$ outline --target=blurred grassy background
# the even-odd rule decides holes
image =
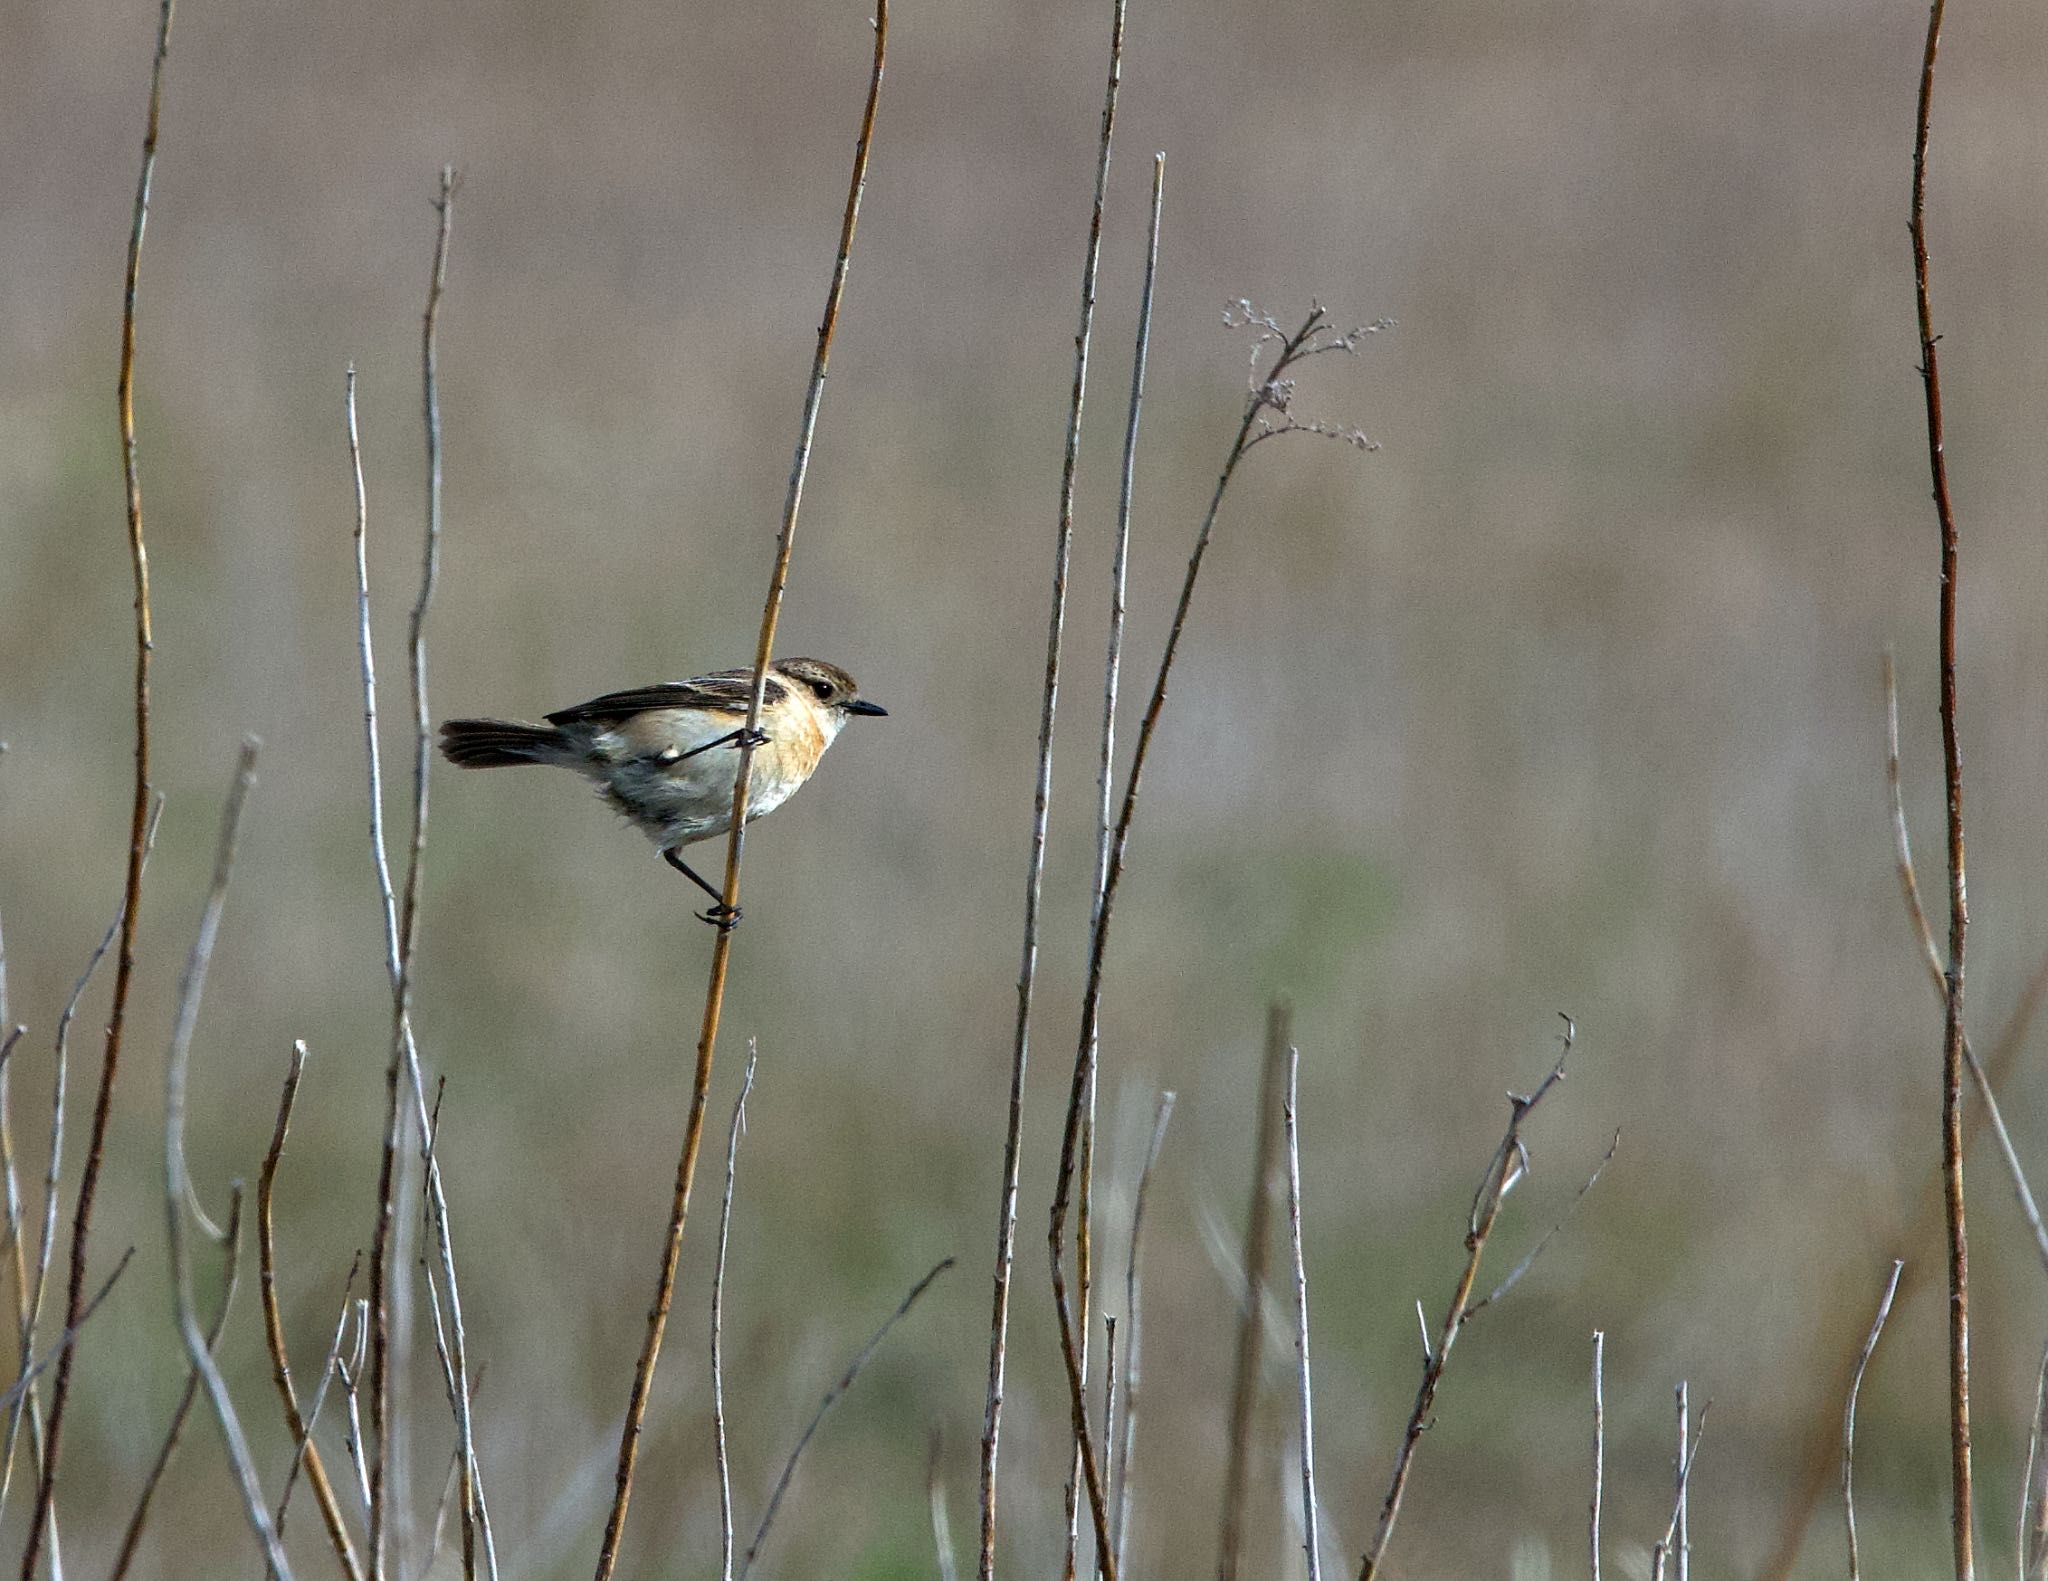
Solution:
[[[1567,1089],[1539,1121],[1536,1176],[1504,1224],[1503,1270],[1620,1126],[1621,1153],[1538,1269],[1465,1336],[1393,1552],[1403,1576],[1564,1575],[1581,1562],[1589,1332],[1608,1332],[1609,1528],[1618,1546],[1660,1531],[1675,1379],[1715,1402],[1693,1501],[1701,1576],[1749,1574],[1769,1549],[1795,1446],[1934,1173],[1937,1019],[1894,896],[1881,776],[1877,654],[1899,644],[1910,805],[1933,857],[1935,536],[1926,500],[1906,239],[1907,158],[1923,8],[1650,0],[1134,7],[1085,461],[1004,1458],[1007,1572],[1056,1565],[1064,1405],[1044,1288],[1044,1221],[1085,918],[1095,663],[1149,153],[1170,153],[1134,570],[1132,651],[1147,669],[1241,391],[1242,348],[1218,310],[1240,295],[1288,318],[1313,294],[1346,320],[1399,319],[1358,361],[1315,366],[1303,408],[1386,448],[1293,442],[1259,451],[1222,525],[1145,800],[1105,1028],[1106,1157],[1126,1182],[1153,1092],[1179,1092],[1150,1239],[1136,1572],[1201,1574],[1213,1549],[1231,1304],[1209,1246],[1241,1221],[1266,997],[1292,994],[1304,1053],[1307,1213],[1324,1494],[1341,1547],[1366,1536],[1416,1377],[1413,1300],[1440,1309],[1502,1094],[1540,1074],[1555,1010],[1583,1030]],[[368,1237],[386,1011],[367,863],[341,369],[359,365],[389,719],[421,520],[417,319],[436,168],[463,169],[444,329],[448,536],[432,660],[437,713],[533,714],[617,686],[740,662],[751,645],[866,60],[861,6],[191,3],[180,10],[146,265],[139,402],[156,601],[158,782],[168,797],[95,1264],[136,1243],[135,1268],[86,1342],[68,1444],[68,1558],[103,1566],[181,1376],[168,1319],[157,1181],[163,1034],[237,737],[266,755],[193,1073],[195,1175],[254,1177],[291,1038],[314,1050],[282,1191],[284,1290],[301,1368],[316,1366],[349,1253]],[[932,1438],[967,1542],[1057,460],[1107,7],[902,4],[782,648],[849,666],[893,717],[852,734],[748,851],[747,905],[713,1115],[721,1128],[750,1035],[762,1069],[743,1155],[729,1292],[729,1387],[743,1520],[828,1378],[938,1255],[963,1265],[933,1292],[815,1445],[768,1556],[787,1577],[932,1575],[923,1467]],[[564,779],[438,775],[419,1003],[429,1061],[450,1079],[444,1152],[479,1361],[482,1452],[508,1575],[580,1574],[593,1549],[688,1090],[707,930],[638,838]],[[33,1139],[47,1082],[48,1036],[117,895],[126,833],[128,588],[112,399],[119,286],[154,8],[85,0],[0,13],[0,904],[16,1015],[19,1132]],[[1937,306],[1964,543],[1974,1026],[1986,1044],[2048,936],[2048,102],[2037,8],[1991,0],[1956,16],[1943,55],[1933,168]],[[1894,1319],[1863,1414],[1866,1560],[1908,1574],[1945,1551],[1940,1301],[1924,1296]],[[702,1179],[628,1543],[629,1574],[716,1572],[702,1333],[710,1227]],[[2004,1184],[1975,1171],[1979,1437],[1988,1564],[2003,1564],[2043,1303]],[[193,1576],[250,1563],[211,1427],[195,1423],[144,1575]],[[285,1455],[251,1296],[227,1358],[266,1466]],[[1285,1575],[1281,1468],[1265,1473],[1258,1563]],[[2037,1158],[2048,1090],[2027,1059],[2010,1114]],[[1835,1573],[1838,1512],[1824,1505],[1804,1573]],[[441,1450],[437,1383],[423,1385],[422,1485]]]

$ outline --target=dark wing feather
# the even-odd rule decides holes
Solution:
[[[558,727],[581,725],[608,727],[649,709],[690,708],[744,717],[751,701],[753,676],[751,670],[727,670],[685,681],[665,683],[608,694],[546,716],[547,722]],[[784,684],[771,676],[766,683],[765,702],[771,706],[785,697]]]

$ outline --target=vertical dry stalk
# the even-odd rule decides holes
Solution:
[[[1098,140],[1093,199],[1083,267],[1073,375],[1063,455],[1027,876],[992,1296],[988,1374],[979,1467],[980,1534],[977,1581],[992,1581],[995,1566],[996,1482],[1007,1356],[1007,1331],[1015,1248],[1016,1210],[1020,1178],[1023,1107],[1036,972],[1052,774],[1052,755],[1074,518],[1075,485],[1088,372],[1102,224],[1120,80],[1126,0],[1113,0],[1108,73]],[[1087,1436],[1085,1422],[1077,1434],[1076,1459],[1081,1456]],[[1070,1480],[1068,1532],[1074,1532],[1074,1505]],[[1073,1543],[1070,1537],[1068,1575],[1072,1574]]]
[[[1949,870],[1949,947],[1942,1069],[1942,1161],[1948,1237],[1949,1309],[1949,1413],[1954,1571],[1958,1581],[1969,1581],[1974,1574],[1969,1382],[1968,1260],[1963,1177],[1962,1078],[1965,943],[1968,923],[1960,745],[1957,728],[1957,617],[1959,542],[1947,475],[1937,338],[1933,330],[1925,217],[1926,169],[1934,78],[1945,0],[1933,0],[1925,39],[1916,118],[1910,206],[1910,226],[1930,472],[1940,538],[1939,634],[1940,700],[1946,793]]]
[[[1604,1419],[1604,1331],[1594,1331],[1592,1371],[1593,1441],[1592,1490],[1589,1517],[1589,1556],[1591,1581],[1601,1581],[1601,1526],[1604,1479],[1605,1424]]]
[[[1496,1292],[1477,1303],[1472,1299],[1479,1265],[1505,1199],[1527,1171],[1529,1160],[1520,1135],[1527,1118],[1563,1078],[1576,1031],[1568,1015],[1565,1019],[1564,1045],[1556,1065],[1528,1097],[1510,1094],[1511,1120],[1474,1197],[1465,1238],[1466,1259],[1435,1344],[1429,1346],[1426,1331],[1423,1375],[1396,1459],[1374,1538],[1361,1563],[1359,1581],[1371,1581],[1378,1572],[1398,1517],[1415,1451],[1429,1421],[1436,1391],[1459,1333],[1474,1312],[1498,1297],[1519,1275],[1520,1269]]]
[[[1688,1385],[1684,1379],[1676,1387],[1678,1442],[1674,1464],[1677,1481],[1675,1496],[1674,1544],[1676,1581],[1689,1581],[1690,1546],[1689,1541],[1689,1512],[1687,1450],[1690,1419]]]
[[[2041,1581],[2048,1573],[2048,1449],[2044,1449],[2044,1440],[2048,1440],[2048,1347],[2044,1352],[2037,1379],[2037,1395],[2023,1479],[2017,1551],[2020,1558],[2020,1581]]]
[[[722,1332],[724,1281],[736,1171],[737,1148],[745,1121],[745,1105],[754,1081],[758,1053],[750,1039],[749,1055],[729,1129],[724,1188],[721,1200],[711,1292],[710,1355],[715,1461],[720,1493],[721,1581],[732,1581],[735,1543],[731,1488],[727,1452],[723,1381]]]
[[[291,1581],[291,1571],[267,1507],[243,1430],[197,1317],[184,1219],[193,1196],[184,1156],[184,1119],[189,1055],[205,981],[219,929],[248,792],[253,785],[257,743],[245,739],[224,815],[212,882],[195,941],[181,982],[172,1038],[165,1062],[165,1127],[164,1132],[165,1206],[176,1322],[191,1365],[199,1375],[221,1431],[247,1519],[263,1551],[273,1581]],[[240,1215],[237,1188],[235,1220]]]
[[[1298,1105],[1298,1050],[1289,1048],[1287,1094],[1283,1113],[1286,1139],[1288,1220],[1295,1303],[1295,1343],[1298,1378],[1302,1514],[1308,1581],[1320,1581],[1319,1516],[1314,1477],[1313,1423],[1306,1281],[1301,1228],[1301,1193],[1297,1121]]]
[[[1651,1581],[1664,1581],[1677,1544],[1678,1535],[1684,1522],[1690,1479],[1711,1401],[1702,1408],[1697,1429],[1692,1437],[1690,1449],[1681,1441],[1676,1469],[1676,1488],[1672,1515],[1663,1536],[1652,1548]]]
[[[1113,1482],[1113,1543],[1118,1571],[1124,1570],[1130,1503],[1130,1469],[1135,1446],[1140,1377],[1142,1237],[1152,1178],[1177,1097],[1169,1090],[1160,1094],[1155,1113],[1155,1120],[1136,1191],[1126,1266],[1124,1356],[1122,1374],[1121,1448],[1116,1451]],[[1116,1390],[1114,1367],[1105,1366],[1113,1398]],[[1113,1445],[1113,1440],[1105,1435],[1105,1445]]]
[[[725,914],[714,944],[697,1050],[696,1069],[655,1291],[622,1425],[614,1491],[595,1572],[596,1581],[608,1581],[616,1565],[650,1392],[672,1299],[702,1133],[732,942],[732,923],[737,921],[739,884],[754,739],[758,728],[808,464],[863,193],[885,61],[888,30],[888,0],[875,0],[871,73],[832,273],[818,335],[755,656],[753,692],[740,745],[721,904]]]
[[[1278,1000],[1269,1007],[1265,1050],[1259,1093],[1252,1188],[1243,1253],[1244,1287],[1241,1298],[1228,1435],[1228,1455],[1223,1487],[1218,1581],[1237,1581],[1250,1477],[1253,1435],[1260,1385],[1264,1298],[1275,1153],[1280,1131],[1279,1118],[1291,1033],[1291,1008]]]
[[[140,259],[156,158],[166,62],[173,16],[173,0],[162,0],[152,69],[142,157],[127,251],[117,397],[130,551],[135,595],[135,767],[119,952],[93,1120],[74,1212],[66,1307],[66,1328],[76,1328],[83,1318],[91,1225],[135,964],[135,944],[150,806],[150,662],[153,640],[133,402]],[[57,1363],[45,1435],[46,1448],[21,1571],[22,1581],[34,1581],[60,1458],[62,1428],[77,1347],[68,1346]]]
[[[1904,1265],[1903,1260],[1895,1259],[1866,1339],[1857,1357],[1848,1401],[1843,1415],[1841,1480],[1847,1536],[1848,1568],[1849,1581],[1860,1581],[1860,1566],[1853,1484],[1853,1466],[1856,1406],[1865,1371],[1871,1359],[1894,1302]]]

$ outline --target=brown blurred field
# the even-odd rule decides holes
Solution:
[[[1589,1409],[1587,1335],[1608,1330],[1610,1574],[1662,1530],[1673,1385],[1715,1405],[1693,1491],[1702,1577],[1747,1575],[1766,1554],[1792,1479],[1793,1448],[1861,1332],[1901,1225],[1935,1176],[1939,1020],[1895,894],[1882,787],[1878,654],[1896,643],[1903,687],[1908,805],[1936,858],[1939,739],[1932,707],[1935,532],[1928,506],[1904,220],[1922,9],[1742,0],[1356,7],[1133,4],[1085,459],[1022,1210],[1005,1460],[1005,1574],[1055,1574],[1064,1387],[1045,1293],[1043,1229],[1083,955],[1095,706],[1122,399],[1154,149],[1168,152],[1161,286],[1131,582],[1133,665],[1145,676],[1242,390],[1243,346],[1220,309],[1400,320],[1354,361],[1328,359],[1304,379],[1310,413],[1370,432],[1370,456],[1313,440],[1261,447],[1226,512],[1132,849],[1104,1029],[1111,1266],[1154,1091],[1180,1094],[1148,1231],[1147,1378],[1133,1574],[1205,1573],[1214,1545],[1232,1299],[1213,1250],[1241,1221],[1267,997],[1294,998],[1301,1049],[1321,1486],[1340,1570],[1367,1538],[1419,1365],[1412,1302],[1440,1311],[1476,1171],[1574,1014],[1582,1042],[1501,1234],[1503,1271],[1621,1128],[1621,1151],[1528,1280],[1467,1330],[1425,1439],[1392,1567],[1401,1577],[1580,1573]],[[137,1264],[84,1341],[63,1488],[68,1563],[101,1573],[180,1380],[159,1203],[163,1044],[236,740],[265,740],[252,818],[195,1056],[192,1163],[208,1202],[254,1179],[291,1038],[314,1049],[281,1193],[284,1290],[300,1367],[315,1368],[349,1255],[369,1234],[387,1019],[364,813],[342,369],[359,367],[391,751],[423,497],[416,331],[432,234],[431,186],[443,159],[462,169],[442,354],[449,513],[431,687],[437,712],[529,715],[622,685],[744,662],[750,652],[866,62],[867,12],[823,0],[773,7],[186,3],[180,8],[144,281],[139,418],[156,602],[158,786],[168,795],[94,1265]],[[812,1446],[763,1574],[877,1578],[933,1575],[923,1469],[935,1435],[963,1553],[972,1530],[975,1445],[1061,429],[1108,7],[900,5],[874,165],[780,644],[845,663],[890,710],[752,841],[713,1127],[720,1138],[748,1039],[762,1052],[733,1225],[727,1397],[744,1522],[756,1511],[819,1390],[933,1261],[960,1263]],[[419,1022],[449,1087],[443,1151],[470,1310],[482,1453],[508,1576],[586,1574],[670,1189],[709,940],[667,869],[564,777],[436,775]],[[112,385],[153,6],[69,0],[0,14],[0,873],[17,1061],[17,1123],[39,1167],[50,1032],[118,894],[126,824],[131,666]],[[2048,35],[2012,0],[1956,8],[1943,53],[1934,160],[1935,284],[1963,534],[1973,1024],[1987,1045],[2048,939]],[[1922,1574],[1946,1551],[1940,1302],[1926,1291],[1894,1320],[1865,1394],[1859,1484],[1870,1574]],[[701,1178],[624,1573],[717,1573],[704,1361],[712,1169]],[[2006,1563],[2043,1315],[2039,1279],[1988,1156],[1974,1171],[1977,1381],[1987,1569]],[[195,1421],[138,1575],[254,1571],[215,1433]],[[272,1478],[288,1452],[266,1382],[252,1283],[227,1345],[231,1377]],[[1295,1575],[1276,1457],[1265,1472],[1256,1574]],[[2031,1161],[2048,1125],[2038,1058],[2022,1057],[2009,1115]],[[82,1136],[105,981],[82,1019],[73,1071]],[[1801,1575],[1840,1573],[1839,1509],[1818,1522]],[[424,1500],[446,1440],[423,1357]],[[311,1506],[294,1507],[302,1574],[322,1573]]]

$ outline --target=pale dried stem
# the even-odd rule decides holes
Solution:
[[[761,1552],[802,1455],[832,1406],[849,1390],[897,1324],[940,1276],[954,1265],[954,1258],[948,1257],[939,1262],[915,1284],[892,1314],[884,1321],[827,1392],[799,1438],[783,1468],[754,1535],[738,1566],[737,1576],[743,1581]]]
[[[739,1139],[745,1125],[745,1104],[754,1083],[758,1049],[750,1039],[748,1060],[730,1123],[724,1184],[721,1200],[711,1292],[710,1357],[715,1463],[720,1493],[721,1581],[732,1581],[735,1541],[731,1485],[728,1463],[723,1375],[723,1316],[724,1286]]]
[[[1848,1401],[1843,1415],[1841,1480],[1847,1537],[1848,1581],[1860,1581],[1860,1559],[1856,1521],[1853,1474],[1856,1409],[1863,1378],[1893,1305],[1904,1265],[1903,1260],[1895,1259],[1864,1343],[1857,1357]]]
[[[2029,1438],[2019,1522],[2018,1556],[2020,1581],[2042,1581],[2048,1574],[2048,1450],[2043,1449],[2048,1440],[2048,1347],[2044,1350],[2037,1378],[2037,1395]]]
[[[595,1571],[596,1581],[609,1581],[617,1563],[655,1371],[672,1302],[707,1105],[737,911],[754,741],[758,729],[814,436],[862,201],[885,63],[888,32],[888,0],[875,0],[871,71],[830,283],[821,319],[755,654],[753,690],[740,743],[721,903],[728,923],[717,930],[704,1002],[692,1090],[656,1282],[621,1430],[614,1490]]]
[[[1118,1570],[1123,1571],[1128,1539],[1132,1460],[1134,1455],[1141,1375],[1140,1354],[1142,1331],[1141,1283],[1143,1230],[1152,1179],[1177,1097],[1169,1090],[1158,1097],[1153,1126],[1136,1191],[1126,1264],[1121,1419],[1121,1448],[1116,1452],[1113,1482],[1113,1543]],[[1115,1373],[1110,1370],[1111,1392],[1115,1393]],[[1115,1442],[1105,1436],[1106,1445]]]
[[[1301,1508],[1308,1581],[1320,1581],[1319,1512],[1315,1488],[1313,1421],[1306,1279],[1301,1226],[1301,1193],[1298,1132],[1298,1050],[1289,1048],[1287,1096],[1283,1111],[1286,1142],[1289,1245],[1294,1286],[1295,1342],[1299,1416],[1299,1453],[1301,1472]]]
[[[1593,1439],[1592,1489],[1589,1513],[1589,1556],[1591,1581],[1601,1581],[1601,1531],[1605,1451],[1604,1375],[1604,1332],[1595,1330],[1593,1336],[1592,1385]]]
[[[1652,1581],[1664,1581],[1675,1552],[1683,1553],[1678,1547],[1678,1536],[1685,1522],[1690,1480],[1711,1402],[1702,1407],[1690,1448],[1681,1443],[1676,1465],[1676,1487],[1671,1518],[1662,1537],[1652,1550]]]
[[[300,1422],[295,1393],[288,1403],[287,1422],[299,1422],[294,1429],[294,1450],[273,1515],[281,1537],[288,1509],[302,1465],[312,1481],[312,1468],[319,1460],[313,1437],[330,1385],[340,1370],[338,1365],[353,1306],[351,1295],[362,1259],[353,1257],[346,1277],[339,1317],[309,1405]],[[360,1563],[343,1522],[331,1484],[322,1463],[319,1482],[329,1488],[325,1499],[320,1501],[324,1520],[329,1520],[329,1536],[349,1581],[360,1581]],[[283,1388],[292,1388],[288,1369],[283,1376]],[[331,1504],[333,1513],[330,1521],[327,1513]]]

